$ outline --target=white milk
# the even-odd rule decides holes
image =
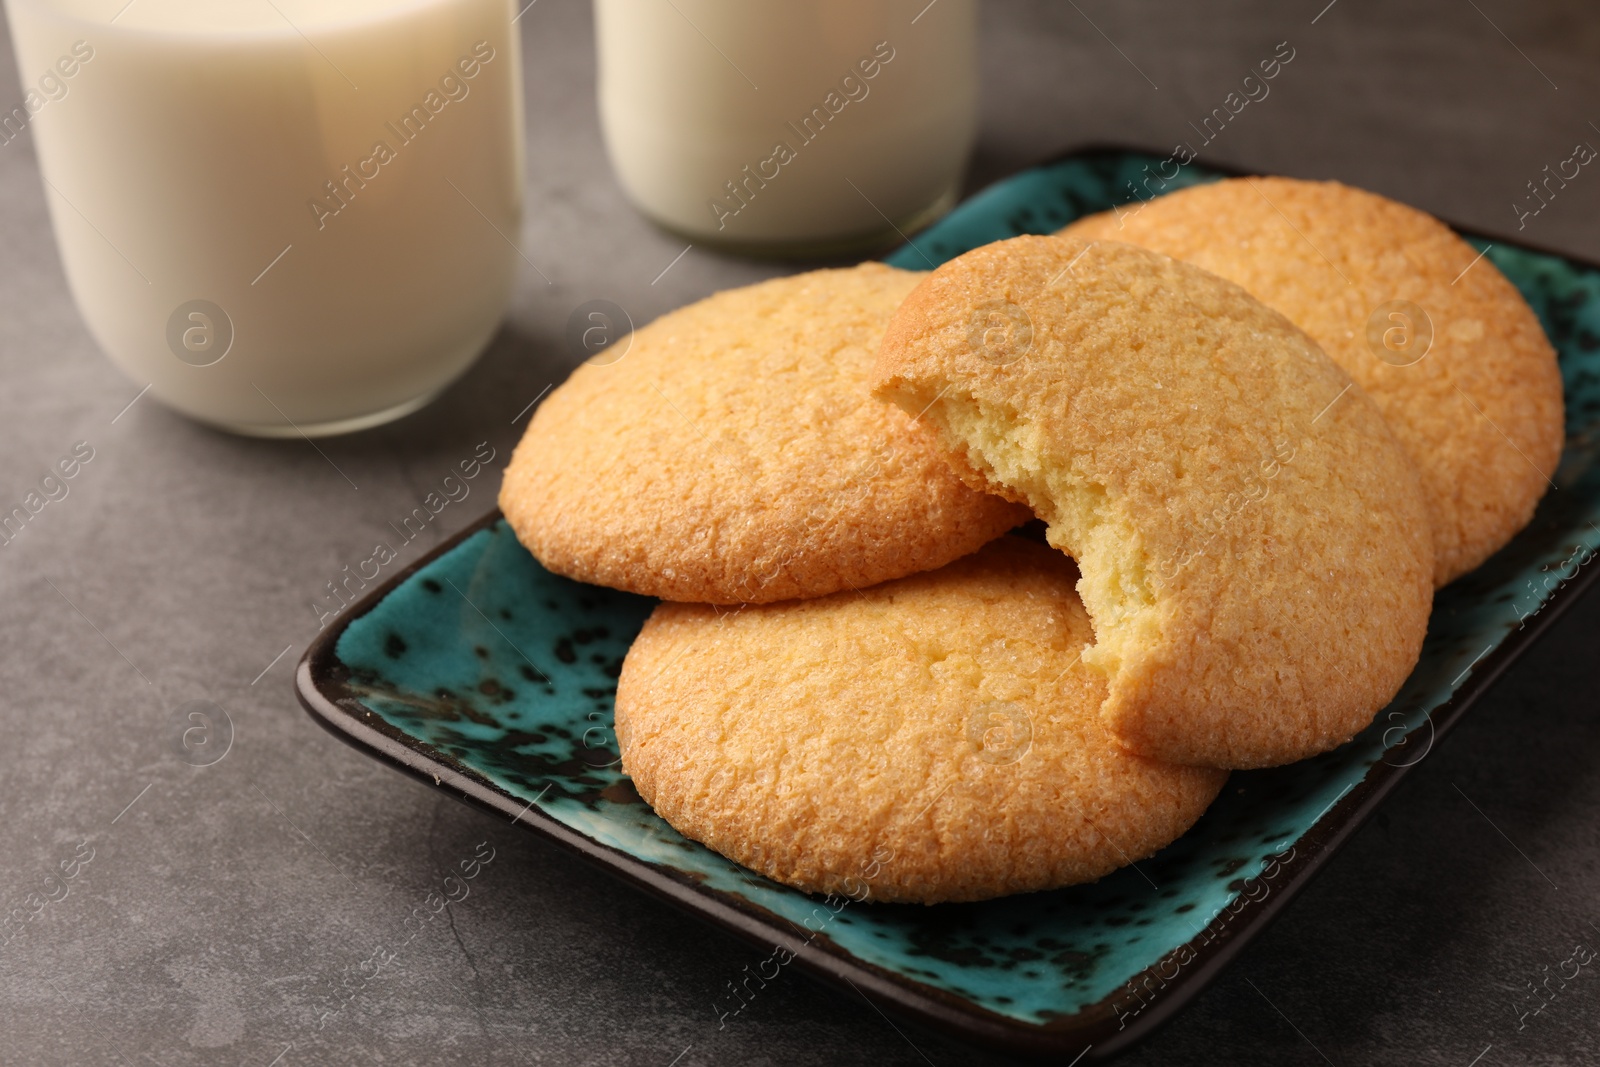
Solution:
[[[622,184],[637,206],[657,223],[695,239],[770,251],[849,246],[913,228],[952,204],[976,130],[975,9],[969,0],[685,0],[596,0],[600,107],[607,147]]]
[[[6,0],[26,99],[4,125],[8,136],[24,123],[35,139],[67,280],[91,332],[113,361],[156,398],[193,417],[242,432],[272,435],[335,432],[386,421],[426,402],[471,363],[495,331],[517,272],[522,183],[521,58],[507,0],[85,0]]]

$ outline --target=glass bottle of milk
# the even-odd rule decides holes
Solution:
[[[972,0],[596,0],[600,110],[607,149],[623,187],[645,216],[688,239],[754,254],[828,254],[865,249],[910,233],[953,205],[976,130],[976,14]]]
[[[23,106],[0,118],[7,138],[32,132],[67,280],[94,338],[135,384],[184,414],[237,432],[282,436],[339,432],[384,422],[421,406],[470,365],[498,327],[516,274],[522,203],[521,60],[510,0],[5,0],[25,94]]]

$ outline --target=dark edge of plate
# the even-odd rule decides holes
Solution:
[[[1193,938],[1129,979],[1114,994],[1071,1015],[1037,1025],[1004,1016],[854,957],[822,934],[803,942],[783,917],[591,839],[516,798],[449,756],[417,741],[372,713],[346,684],[348,672],[334,651],[344,630],[422,568],[503,516],[494,508],[351,605],[309,644],[294,673],[298,701],[319,724],[346,743],[477,808],[504,816],[631,884],[762,949],[781,946],[793,953],[795,964],[843,992],[846,985],[876,1006],[880,1000],[901,1017],[935,1031],[1007,1053],[1034,1058],[1067,1055],[1097,1061],[1122,1053],[1180,1012],[1256,936],[1267,927],[1422,758],[1406,764],[1377,763],[1306,831],[1269,877],[1247,880],[1247,890]],[[1544,609],[1524,628],[1512,632],[1474,668],[1464,685],[1427,717],[1434,745],[1548,627],[1594,584],[1597,568],[1581,566],[1573,579],[1553,592]],[[1493,240],[1599,271],[1600,265],[1498,234],[1487,234],[1440,219],[1458,233]],[[1152,154],[1151,149],[1095,142],[1066,151],[1022,169],[1047,166],[1085,155],[1120,153]],[[1232,178],[1257,172],[1196,158],[1193,163]]]
[[[417,741],[371,712],[347,685],[348,671],[334,652],[342,632],[423,567],[502,518],[497,508],[448,539],[355,603],[311,643],[295,669],[296,695],[315,720],[346,743],[477,808],[501,815],[689,913],[710,920],[762,949],[783,945],[801,967],[830,982],[850,986],[875,1004],[879,999],[906,1018],[934,1030],[1014,1054],[1035,1057],[1093,1052],[1092,1061],[1118,1054],[1176,1014],[1272,920],[1371,813],[1416,762],[1400,765],[1378,762],[1295,843],[1293,853],[1269,879],[1259,879],[1192,940],[1127,981],[1117,993],[1070,1016],[1036,1026],[980,1008],[963,999],[862,961],[820,936],[803,942],[783,918],[591,839],[516,798],[447,755]],[[1512,633],[1477,666],[1464,686],[1429,715],[1435,742],[1594,581],[1600,569],[1589,566],[1558,590],[1530,626]],[[1187,952],[1171,975],[1161,972]],[[1123,990],[1133,995],[1132,1003],[1123,1003]],[[1149,995],[1148,1008],[1135,989]]]

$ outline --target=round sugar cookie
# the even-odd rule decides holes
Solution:
[[[872,399],[868,387],[874,354],[891,315],[920,275],[874,264],[785,277],[718,294],[668,314],[636,332],[619,360],[584,364],[539,407],[508,465],[499,503],[520,541],[550,570],[578,579],[666,599],[722,604],[813,597],[935,568],[976,549],[1029,517],[1025,510],[966,486],[942,458],[931,436],[908,415]]]
[[[1415,472],[1372,402],[1305,334],[1237,286],[1193,266],[1126,244],[1021,236],[970,251],[930,274],[904,302],[887,332],[878,360],[879,395],[922,415],[972,480],[1028,502],[1048,526],[1047,540],[1076,559],[1083,576],[1078,586],[1098,638],[1085,658],[1109,679],[1103,719],[1134,752],[1181,763],[1242,769],[1291,762],[1345,742],[1393,697],[1418,657],[1432,601],[1431,539]]]
[[[1097,715],[1106,685],[1079,657],[1093,635],[1073,583],[1078,574],[1070,559],[1036,542],[1007,536],[942,569],[831,597],[722,611],[701,605],[663,604],[654,612],[625,659],[616,699],[616,730],[625,769],[642,797],[675,828],[750,869],[799,889],[895,903],[976,900],[1091,881],[1162,848],[1194,823],[1221,788],[1226,772],[1162,763],[1127,752],[1106,732]]]
[[[1523,297],[1493,264],[1433,217],[1410,207],[1339,183],[1257,177],[1195,187],[1082,220],[1061,232],[1082,239],[1110,239],[1139,245],[1190,262],[1238,284],[1305,330],[1372,398],[1418,470],[1434,536],[1435,582],[1439,587],[1479,565],[1528,523],[1559,462],[1564,433],[1562,384],[1553,349]]]

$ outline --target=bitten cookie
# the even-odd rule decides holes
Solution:
[[[1493,264],[1431,216],[1386,198],[1331,182],[1253,177],[1197,187],[1082,220],[1062,232],[1083,239],[1110,239],[1135,244],[1196,264],[1240,285],[1304,329],[1372,398],[1418,470],[1434,535],[1435,583],[1440,586],[1479,565],[1526,525],[1557,467],[1564,437],[1562,386],[1554,352],[1528,304]],[[1426,318],[1404,305],[1420,306]]]
[[[806,891],[901,903],[973,900],[1085,882],[1151,854],[1190,827],[1219,791],[1226,773],[1159,762],[1126,752],[1107,734],[1097,715],[1106,684],[1079,660],[1093,634],[1073,584],[1078,574],[1071,560],[1042,545],[1008,536],[940,570],[825,598],[719,612],[708,606],[663,603],[649,620],[625,659],[616,699],[616,729],[625,769],[642,797],[681,833],[764,875]]]
[[[577,579],[667,599],[726,604],[819,596],[935,568],[976,549],[1029,517],[1025,510],[965,486],[912,416],[878,403],[867,391],[874,354],[890,316],[920,275],[870,263],[853,269],[816,271],[721,293],[669,314],[637,332],[617,362],[583,365],[538,408],[506,471],[499,503],[519,539],[548,569]]]
[[[1024,236],[974,250],[942,266],[918,285],[895,315],[878,357],[879,395],[923,416],[974,482],[1027,502],[1048,525],[1048,541],[1077,559],[1083,575],[1078,587],[1094,625],[1096,644],[1084,657],[1109,679],[1103,717],[1113,733],[1135,752],[1180,763],[1244,769],[1290,762],[1338,745],[1366,725],[1396,692],[1417,660],[1431,607],[1432,544],[1415,472],[1372,402],[1306,335],[1243,290],[1199,268],[1126,244]]]

